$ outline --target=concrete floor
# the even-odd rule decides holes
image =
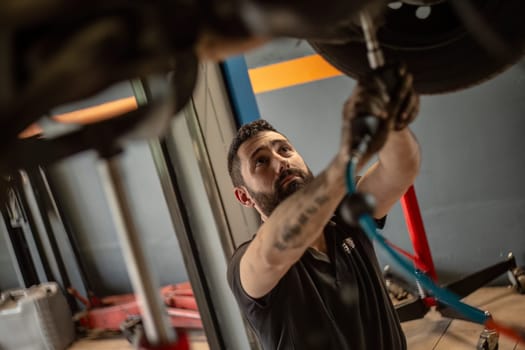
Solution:
[[[406,322],[402,324],[409,346],[409,350],[471,350],[476,348],[483,326],[462,320],[453,320],[442,317],[437,311],[430,311],[423,319]],[[513,289],[505,287],[486,287],[475,292],[465,299],[468,304],[490,312],[495,320],[508,325],[515,325],[525,329],[525,295],[520,295]],[[510,338],[500,335],[499,340],[499,350],[525,350],[525,344],[519,344]]]
[[[431,311],[422,319],[402,323],[407,338],[409,350],[470,350],[475,349],[483,327],[469,322],[444,318],[437,311]],[[490,311],[495,320],[511,325],[519,326],[525,329],[525,295],[521,295],[511,288],[503,287],[487,287],[477,291],[464,300],[471,305]],[[69,350],[130,350],[134,348],[125,340],[121,339],[113,339],[109,340],[79,340]],[[510,338],[500,335],[499,342],[499,350],[525,350],[525,344],[519,344]],[[192,350],[208,350],[204,334],[194,333],[192,337]]]
[[[82,339],[74,343],[68,350],[132,350],[135,348],[126,340],[119,337],[111,339]],[[191,350],[209,350],[209,347],[206,341],[205,334],[201,331],[190,332]]]

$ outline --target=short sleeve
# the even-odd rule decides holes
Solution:
[[[233,254],[228,265],[227,276],[229,285],[239,306],[249,319],[254,317],[267,309],[271,302],[272,296],[275,293],[276,287],[266,295],[260,298],[255,299],[247,294],[242,286],[240,279],[240,263],[241,259],[248,247],[250,242],[245,242]]]

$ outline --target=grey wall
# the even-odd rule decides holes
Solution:
[[[525,129],[525,70],[521,67],[515,67],[490,81],[464,91],[441,95],[422,97],[420,116],[411,126],[420,141],[423,157],[421,173],[415,184],[430,245],[440,280],[445,281],[485,267],[506,257],[509,251],[513,251],[520,264],[525,264],[525,233],[521,222],[525,214],[525,161],[521,151],[525,148],[525,139],[522,135]],[[339,77],[261,94],[256,98],[262,116],[290,137],[316,174],[327,165],[338,146],[341,108],[356,82],[348,77]],[[395,243],[406,249],[411,248],[400,206],[396,205],[390,215],[384,233]],[[246,57],[249,65],[262,64],[256,58],[259,52],[255,51]],[[386,263],[391,261],[378,251],[381,262]],[[293,53],[293,48],[289,42],[288,50]]]
[[[273,40],[268,44],[260,47],[246,54],[245,58],[248,69],[267,65],[310,55],[315,53],[307,41],[297,39],[281,38]]]
[[[51,175],[57,184],[59,184],[57,194],[74,229],[74,233],[80,250],[81,256],[87,267],[87,277],[95,292],[101,295],[130,292],[131,286],[109,210],[97,168],[98,160],[95,153],[85,153],[64,161],[52,168]],[[188,281],[179,247],[150,152],[148,143],[135,143],[126,149],[123,160],[126,173],[125,184],[131,198],[130,206],[150,260],[162,284],[167,284]]]
[[[2,217],[0,217],[0,290],[3,290],[15,288],[20,288],[19,282],[17,278],[8,246],[7,235],[7,229],[5,225],[4,221]]]
[[[50,169],[49,177],[56,186],[56,199],[64,211],[65,218],[71,225],[73,235],[80,253],[80,259],[86,267],[86,278],[98,296],[131,292],[131,285],[105,197],[97,169],[98,158],[93,151],[74,156],[57,164]],[[182,257],[149,148],[148,143],[136,143],[129,146],[124,154],[123,163],[127,173],[125,184],[131,197],[130,205],[150,259],[162,285],[181,282],[188,280]],[[21,287],[17,280],[5,238],[6,228],[0,217],[0,289],[17,288]],[[74,286],[80,276],[70,276]],[[71,258],[69,254],[64,257],[67,265]]]

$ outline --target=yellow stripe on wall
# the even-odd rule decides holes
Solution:
[[[135,97],[133,96],[100,104],[95,106],[82,109],[58,115],[52,117],[55,121],[67,124],[76,123],[84,125],[93,123],[104,120],[113,118],[130,111],[137,109],[138,107]]]
[[[95,106],[53,116],[52,119],[59,123],[70,124],[80,124],[85,125],[116,117],[136,109],[139,107],[134,96],[103,103]],[[19,138],[27,138],[41,134],[44,130],[36,123],[31,125],[18,135]]]
[[[340,76],[342,73],[327,62],[319,55],[316,54],[308,56],[251,69],[248,72],[254,93],[257,94],[329,78]],[[76,123],[85,125],[103,120],[112,118],[135,109],[138,107],[135,97],[128,97],[87,108],[71,112],[53,116],[54,120],[61,123]],[[35,124],[22,132],[19,136],[21,138],[33,136],[42,132],[39,126]]]
[[[32,124],[21,132],[18,136],[19,139],[27,138],[39,135],[44,131],[42,129],[38,124],[34,123]]]
[[[254,93],[257,94],[320,80],[335,77],[343,74],[327,62],[320,56],[316,54],[309,56],[251,69],[248,72]]]

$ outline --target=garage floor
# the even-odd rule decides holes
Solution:
[[[484,328],[480,325],[460,320],[451,320],[443,317],[437,312],[432,311],[427,314],[424,319],[416,320],[403,323],[403,328],[408,341],[410,350],[467,350],[476,349],[480,334]],[[465,299],[468,304],[490,311],[495,320],[510,325],[518,325],[525,328],[525,295],[518,294],[514,289],[503,287],[487,287],[477,291]],[[500,336],[499,343],[499,350],[525,350],[525,344],[519,344],[505,336]]]
[[[431,311],[423,319],[402,323],[409,345],[409,350],[470,350],[475,349],[481,332],[484,327],[464,321],[443,318],[439,313]],[[525,295],[521,295],[511,288],[503,287],[486,287],[475,292],[466,299],[469,304],[490,311],[495,319],[508,324],[519,325],[525,329]],[[72,345],[71,350],[130,350],[134,348],[124,339],[110,339],[108,340],[81,340]],[[525,344],[517,344],[515,341],[500,335],[499,350],[525,350]],[[192,350],[208,350],[204,334],[194,332],[191,336],[192,342]]]

